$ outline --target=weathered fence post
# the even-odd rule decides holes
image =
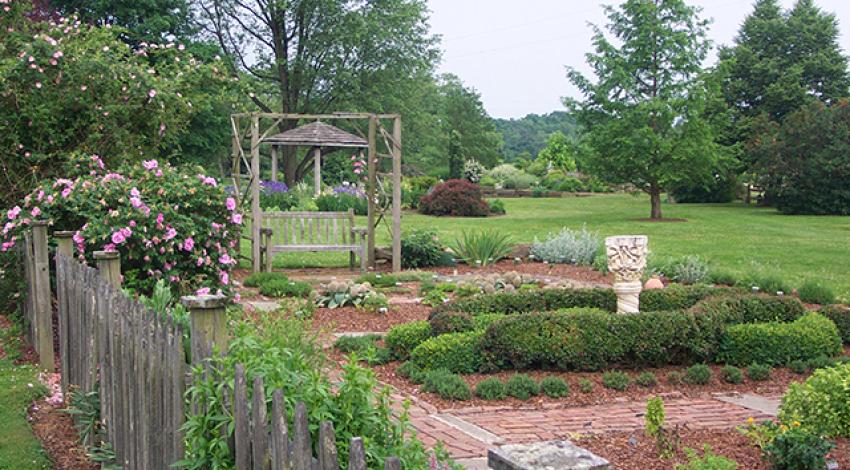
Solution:
[[[73,242],[72,238],[74,232],[70,231],[57,231],[53,233],[57,242],[56,283],[56,291],[58,303],[59,350],[61,369],[61,385],[63,392],[67,394],[70,375],[69,346],[69,340],[68,297],[66,287],[66,279],[67,273],[65,273],[63,264],[58,261],[58,255],[62,255],[70,259],[73,255]]]
[[[226,316],[225,305],[226,297],[222,295],[181,296],[181,303],[190,311],[191,329],[191,354],[193,363],[198,363],[204,358],[212,354],[212,346],[218,347],[223,352],[227,346]]]
[[[47,221],[33,221],[33,247],[35,272],[33,278],[35,282],[34,297],[35,315],[36,337],[35,341],[41,367],[51,372],[55,370],[52,323],[52,300],[50,284],[49,261],[47,234]]]
[[[94,251],[94,260],[96,261],[96,265],[101,277],[109,283],[117,288],[120,288],[121,282],[121,277],[120,254],[116,251]]]

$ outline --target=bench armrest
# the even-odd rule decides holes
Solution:
[[[359,235],[364,235],[368,232],[367,228],[357,227],[353,227],[351,230],[352,233],[361,234]]]

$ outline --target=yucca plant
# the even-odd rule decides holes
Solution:
[[[513,241],[510,236],[491,230],[482,230],[480,231],[463,231],[461,236],[448,245],[450,249],[454,252],[457,258],[464,261],[469,265],[476,265],[485,266],[490,264],[494,264],[511,253]]]

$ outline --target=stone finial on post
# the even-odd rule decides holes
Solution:
[[[196,296],[185,296],[180,299],[182,305],[190,311],[191,329],[191,354],[193,363],[198,363],[203,359],[211,355],[213,346],[224,352],[227,346],[226,313],[226,297],[222,295],[198,295]]]
[[[101,276],[110,284],[118,288],[121,284],[121,277],[120,254],[116,251],[95,251],[93,255],[98,270]]]
[[[608,268],[615,276],[613,289],[617,297],[617,313],[639,313],[639,295],[642,289],[641,279],[646,266],[648,240],[647,236],[616,236],[606,238],[605,243],[608,260]]]

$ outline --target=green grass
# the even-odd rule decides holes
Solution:
[[[0,360],[0,432],[0,470],[49,469],[51,465],[39,442],[33,434],[27,418],[27,409],[32,402],[45,394],[46,390],[37,379],[38,372],[35,367],[28,365],[15,365],[12,360],[16,355],[13,350],[16,346],[16,341],[11,340],[13,332],[0,332],[0,344],[10,353],[8,357]]]
[[[660,257],[690,255],[698,255],[709,262],[712,268],[722,269],[741,277],[749,275],[777,275],[796,288],[807,281],[816,281],[833,289],[840,298],[850,299],[850,283],[843,260],[850,259],[850,218],[834,216],[785,216],[770,208],[758,208],[737,203],[727,204],[664,204],[664,217],[683,218],[688,222],[649,222],[636,220],[648,217],[649,205],[647,197],[613,194],[581,198],[536,198],[504,199],[508,215],[488,218],[435,218],[406,211],[402,221],[402,229],[433,228],[443,240],[451,240],[464,230],[495,229],[512,236],[515,242],[530,242],[562,227],[579,228],[584,225],[603,236],[622,234],[644,234],[649,236],[651,252]],[[275,266],[281,268],[335,266],[347,266],[347,254],[309,253],[277,256]],[[379,244],[387,244],[389,239],[387,229],[383,225],[378,228]],[[358,218],[358,225],[365,225],[365,218]]]

